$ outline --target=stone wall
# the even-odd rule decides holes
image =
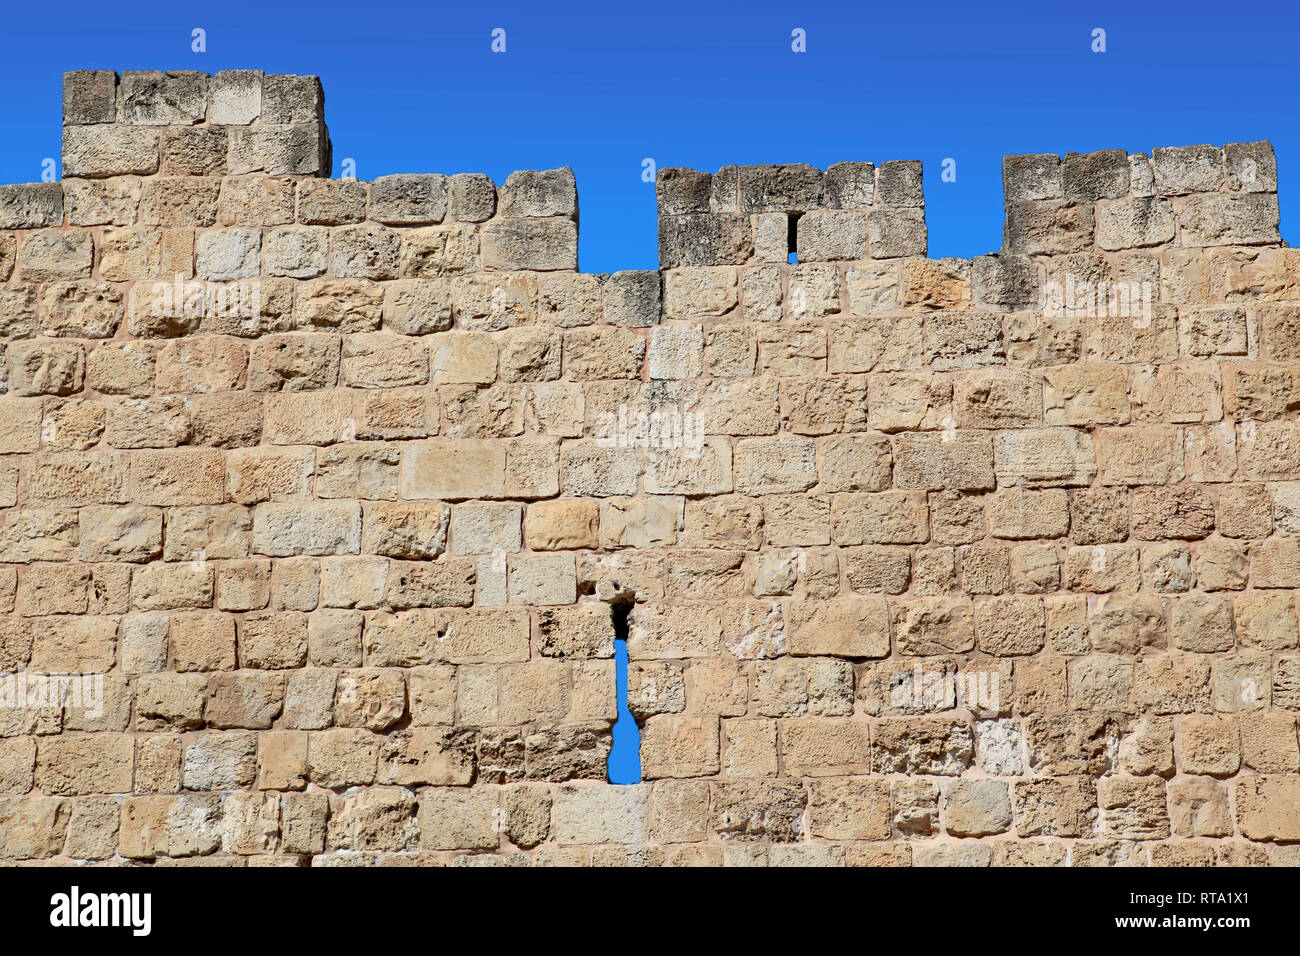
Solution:
[[[0,187],[0,614],[0,859],[9,860],[270,864],[522,863],[1256,865],[1300,862],[1300,658],[1295,597],[1300,571],[1300,260],[1279,240],[1275,163],[1268,143],[1006,158],[1003,251],[972,260],[928,259],[919,162],[661,170],[658,185],[661,272],[577,273],[577,191],[571,171],[390,176],[369,183],[334,179],[316,77],[80,72],[65,77],[63,182]],[[630,706],[641,726],[642,785],[605,782],[616,705],[615,636],[627,627]]]

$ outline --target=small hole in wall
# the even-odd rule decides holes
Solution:
[[[793,264],[798,264],[797,250],[798,246],[797,239],[797,226],[799,218],[799,214],[790,214],[788,219],[787,240],[788,258],[788,263]]]
[[[612,732],[612,745],[607,770],[609,781],[614,784],[636,784],[642,781],[639,749],[640,737],[639,727],[629,708],[628,699],[628,669],[629,665],[627,643],[629,631],[629,617],[635,604],[631,597],[615,601],[611,605],[615,642],[617,717]]]

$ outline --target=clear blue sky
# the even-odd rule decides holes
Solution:
[[[1001,225],[1000,157],[1005,153],[1067,151],[1272,139],[1279,156],[1284,238],[1300,212],[1300,127],[1295,120],[1300,73],[1300,7],[1294,3],[1143,3],[1015,4],[714,2],[437,3],[319,2],[306,6],[233,1],[193,8],[148,0],[123,5],[69,0],[59,5],[11,3],[0,26],[0,97],[3,119],[0,181],[39,180],[42,158],[59,156],[61,74],[66,69],[251,68],[322,75],[336,162],[352,157],[363,180],[394,172],[487,172],[500,183],[512,169],[571,165],[576,171],[581,206],[580,267],[590,272],[656,267],[654,186],[641,180],[642,160],[713,170],[724,164],[919,158],[925,162],[931,255],[978,255],[999,246]],[[940,182],[940,164],[947,156],[957,160],[957,182]],[[206,29],[207,53],[191,53],[190,30]],[[1091,30],[1107,30],[1107,53],[1091,53]],[[491,30],[506,29],[506,53],[491,53]],[[791,30],[806,30],[807,53],[791,52]]]

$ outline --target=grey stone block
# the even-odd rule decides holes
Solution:
[[[63,79],[63,125],[73,125],[103,123],[113,123],[116,118],[117,75],[114,71],[77,70],[65,73]]]
[[[8,185],[0,185],[0,229],[25,229],[58,226],[63,223],[63,188],[60,182]]]
[[[739,197],[739,180],[738,167],[734,165],[721,167],[712,177],[709,204],[709,211],[715,213],[734,214],[740,212]]]
[[[262,94],[264,75],[261,70],[233,70],[220,72],[213,76],[210,85],[207,122],[219,125],[248,125],[258,120],[261,114]]]
[[[219,127],[203,126],[186,127],[169,127],[162,131],[160,171],[163,175],[219,176],[225,172],[229,147],[229,140],[226,130]]]
[[[263,76],[263,84],[260,121],[266,124],[283,125],[324,122],[324,93],[318,76],[310,75],[290,75],[272,74]]]
[[[876,208],[869,215],[870,250],[872,258],[881,259],[926,255],[927,235],[923,209],[915,208],[888,209]]]
[[[547,271],[577,270],[577,227],[571,219],[558,216],[544,219],[496,219],[484,227],[481,240],[483,269],[506,271],[523,270]]]
[[[712,177],[709,173],[681,167],[667,167],[658,169],[656,177],[656,197],[659,216],[709,213],[712,188]]]
[[[877,190],[876,201],[879,205],[895,207],[920,207],[924,205],[922,177],[923,170],[921,160],[900,160],[883,162],[877,171]]]
[[[787,164],[781,165],[742,166],[738,169],[741,211],[747,213],[765,213],[774,212],[797,213],[821,207],[823,187],[822,172],[808,164]]]
[[[1097,206],[1097,245],[1107,251],[1155,246],[1172,241],[1177,230],[1172,205],[1168,200],[1150,197],[1101,202]]]
[[[799,262],[824,262],[866,258],[868,242],[868,213],[858,210],[834,210],[830,211],[812,211],[800,217],[797,224],[797,252]]]
[[[657,325],[661,315],[661,283],[659,271],[638,271],[614,272],[606,282],[604,289],[604,315],[606,323],[627,327],[647,327]]]
[[[1097,151],[1089,154],[1068,153],[1062,163],[1062,184],[1064,198],[1094,202],[1099,199],[1119,198],[1128,194],[1130,175],[1130,170],[1127,153],[1122,149]]]
[[[1092,245],[1094,229],[1094,218],[1091,204],[1080,204],[1064,200],[1029,200],[1007,202],[1003,249],[1011,253],[1033,255],[1052,255],[1083,251]]]
[[[841,162],[832,165],[827,169],[824,177],[825,201],[827,207],[833,209],[864,209],[873,205],[875,192],[875,165],[868,162]]]
[[[791,217],[784,213],[767,213],[751,216],[754,247],[754,257],[763,262],[787,263],[790,250],[790,233]]]
[[[255,125],[248,127],[232,127],[228,155],[228,173],[233,176],[261,172],[271,175],[327,175],[329,168],[329,146],[322,126],[313,123],[289,125]]]
[[[1150,197],[1155,195],[1154,170],[1150,157],[1142,153],[1138,153],[1130,155],[1130,192],[1135,197]]]
[[[377,222],[388,224],[414,225],[440,223],[446,215],[448,199],[448,177],[438,174],[400,174],[378,177],[370,186],[370,218]]]
[[[450,212],[453,219],[460,222],[481,222],[490,219],[496,211],[496,187],[491,178],[483,174],[473,173],[454,174],[450,179]]]
[[[81,226],[102,225],[128,226],[135,223],[141,191],[140,180],[128,177],[116,177],[102,180],[70,179],[62,183],[64,194],[63,202],[68,224]]]
[[[578,211],[576,185],[572,168],[563,167],[546,171],[526,170],[511,173],[501,190],[500,215],[507,218],[539,218],[557,216],[577,217]]]
[[[1182,245],[1191,247],[1274,244],[1280,243],[1278,199],[1275,193],[1237,193],[1190,197],[1179,214],[1180,241]]]
[[[148,175],[159,171],[159,130],[110,124],[69,126],[65,127],[63,133],[62,168],[63,176],[94,178],[122,175]]]
[[[726,265],[741,264],[748,259],[753,248],[748,217],[727,215],[688,215],[672,217],[664,217],[659,220],[659,264],[661,269],[695,265]]]
[[[1002,311],[1020,308],[1033,308],[1038,304],[1042,282],[1040,267],[1029,257],[1004,255],[977,257],[972,264],[972,283],[976,308],[989,308]]]
[[[198,72],[124,71],[118,86],[118,122],[138,126],[190,125],[201,122],[206,117],[209,76]]]
[[[1194,145],[1182,147],[1158,147],[1153,152],[1156,193],[1163,196],[1205,192],[1217,192],[1222,188],[1224,178],[1222,150],[1212,145]]]
[[[1228,188],[1234,191],[1249,192],[1276,192],[1278,186],[1276,161],[1272,144],[1266,140],[1252,143],[1232,143],[1224,145],[1224,153],[1228,179]]]
[[[1004,197],[1006,202],[1054,199],[1062,197],[1062,181],[1061,160],[1057,154],[1041,154],[1004,155],[1002,164]]]
[[[298,182],[297,203],[297,221],[304,224],[335,225],[361,222],[366,216],[367,194],[367,184],[355,180],[308,179]]]

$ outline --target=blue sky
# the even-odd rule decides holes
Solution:
[[[500,184],[511,170],[571,165],[577,176],[581,212],[580,267],[588,273],[657,266],[654,185],[641,179],[645,162],[712,170],[726,164],[923,159],[931,256],[974,256],[999,247],[1002,221],[1000,166],[1003,153],[1086,151],[1271,139],[1278,153],[1283,237],[1300,216],[1300,124],[1296,124],[1300,4],[1259,2],[1237,6],[1194,0],[1159,5],[1103,2],[1086,5],[897,3],[679,2],[356,3],[319,0],[308,7],[232,1],[186,9],[156,0],[120,4],[67,0],[54,8],[24,2],[8,6],[0,30],[0,182],[39,180],[44,158],[60,156],[61,75],[66,69],[258,69],[322,76],[336,165],[351,157],[362,180],[397,172],[487,172]],[[610,771],[616,782],[638,779],[635,734],[624,722]],[[191,30],[206,30],[206,53],[191,52]],[[956,160],[956,182],[940,181],[943,159]],[[492,31],[505,29],[506,53],[491,52]],[[1106,30],[1106,53],[1091,52],[1095,28]],[[794,29],[805,31],[806,53],[791,51]]]
[[[1300,162],[1300,128],[1296,121],[1298,5],[1262,2],[1235,7],[1192,0],[1176,4],[1000,5],[746,2],[348,3],[321,0],[307,8],[235,1],[188,9],[152,0],[113,5],[67,0],[56,9],[37,4],[10,5],[0,32],[0,98],[4,119],[0,181],[38,180],[43,158],[59,156],[61,73],[70,68],[260,69],[322,75],[336,163],[350,156],[363,180],[393,172],[487,172],[500,183],[512,169],[572,165],[577,175],[581,208],[580,267],[590,272],[656,267],[654,186],[642,180],[643,161],[713,170],[724,164],[919,158],[925,163],[931,255],[978,255],[998,247],[1001,227],[1000,159],[1003,153],[1067,151],[1272,139],[1280,160],[1283,236],[1300,210],[1300,185],[1287,194]],[[207,53],[190,52],[192,28],[207,31]],[[1091,53],[1091,32],[1106,29],[1107,53]],[[791,30],[806,31],[807,53],[791,52]],[[943,159],[956,159],[956,182],[939,180]],[[506,30],[506,53],[491,53],[491,32]]]

